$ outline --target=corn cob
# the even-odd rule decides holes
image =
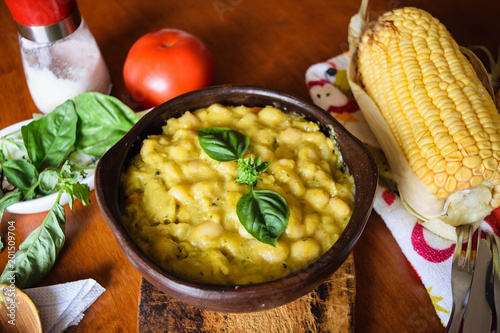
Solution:
[[[409,176],[407,172],[396,172],[398,185],[408,207],[413,213],[425,221],[436,219],[452,225],[478,222],[500,205],[500,117],[493,101],[460,48],[442,23],[425,11],[410,6],[385,13],[373,24],[369,24],[360,40],[357,51],[357,73],[365,91],[375,103],[386,122],[394,139],[416,177]],[[401,160],[388,156],[392,169],[398,169]],[[417,178],[420,184],[410,184]],[[375,133],[380,142],[384,139]],[[385,150],[386,155],[395,154]]]

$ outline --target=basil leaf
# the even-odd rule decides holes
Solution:
[[[66,194],[68,198],[68,202],[70,209],[73,209],[74,199],[74,197],[82,201],[83,205],[85,206],[90,203],[90,191],[89,187],[85,184],[75,183],[77,184],[64,184],[61,188]]]
[[[276,240],[287,227],[289,216],[289,209],[285,199],[275,192],[267,190],[257,190],[255,191],[251,188],[250,192],[241,197],[237,204],[236,209],[237,215],[244,228],[254,237],[261,242],[276,247]]]
[[[74,104],[70,99],[59,106],[53,111],[47,115],[26,125],[21,128],[22,137],[29,157],[31,161],[39,171],[43,170],[50,167],[58,167],[67,157],[73,148],[75,141],[76,126],[78,120]]]
[[[13,132],[6,135],[2,138],[0,138],[0,161],[4,161],[8,159],[12,159],[19,158],[26,155],[26,149],[22,141],[21,130]]]
[[[59,204],[60,195],[58,199],[44,220],[41,226],[36,229],[20,244],[19,248],[14,257],[15,265],[15,271],[11,270],[9,266],[6,266],[0,278],[0,283],[10,285],[10,280],[14,277],[16,286],[20,288],[30,288],[40,281],[50,272],[65,241],[65,212],[64,207]]]
[[[75,97],[76,111],[80,119],[79,125],[77,129],[77,134],[76,147],[86,154],[99,158],[128,132],[138,120],[136,113],[119,100],[111,96],[106,95],[99,93],[94,92],[90,93],[84,93]]]
[[[250,143],[250,139],[237,131],[229,128],[221,127],[214,127],[210,128],[206,128],[198,130],[198,139],[201,147],[209,157],[219,162],[234,161],[243,156]]]
[[[39,186],[41,190],[45,193],[49,193],[54,191],[58,182],[58,175],[57,171],[53,170],[45,170],[39,174]]]
[[[15,190],[4,195],[0,200],[0,221],[6,208],[11,205],[21,201],[23,197],[23,192],[18,189]]]
[[[90,189],[88,185],[84,184],[77,183],[72,186],[72,191],[74,196],[82,202],[84,206],[91,203],[90,200]]]
[[[235,182],[245,184],[252,186],[256,183],[259,178],[259,174],[266,171],[270,164],[270,162],[262,162],[260,157],[254,159],[252,155],[248,157],[242,160],[242,158],[238,159],[238,164],[237,171],[239,172],[237,178]]]
[[[8,160],[3,163],[3,171],[5,176],[10,184],[21,190],[25,190],[28,189],[37,183],[38,173],[34,165],[28,161],[24,159],[18,159],[14,160]]]

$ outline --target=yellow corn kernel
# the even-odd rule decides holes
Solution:
[[[364,34],[358,47],[358,72],[365,90],[378,106],[401,150],[405,155],[409,164],[421,181],[439,198],[446,198],[456,191],[468,189],[485,183],[500,184],[500,117],[493,101],[476,75],[474,69],[444,26],[427,12],[416,8],[408,7],[396,9],[383,15]],[[500,205],[500,193],[490,203],[494,208]]]

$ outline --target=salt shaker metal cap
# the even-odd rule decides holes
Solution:
[[[97,92],[109,94],[112,87],[108,70],[95,39],[80,14],[76,0],[5,0],[8,7],[18,27],[21,56],[28,88],[32,98],[39,111],[46,113],[51,112],[65,101],[85,92]]]
[[[39,43],[51,42],[65,37],[77,30],[81,23],[81,16],[76,1],[72,0],[5,0],[6,3],[13,17],[17,24],[18,30],[21,36],[29,40]]]

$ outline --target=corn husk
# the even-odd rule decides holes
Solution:
[[[456,236],[455,226],[470,223],[479,223],[491,212],[492,208],[489,204],[492,197],[492,187],[487,184],[483,184],[467,190],[456,192],[444,199],[439,199],[418,177],[411,167],[396,141],[376,104],[363,89],[358,76],[356,65],[357,61],[357,48],[364,31],[368,24],[367,19],[368,0],[362,0],[360,11],[351,18],[348,33],[349,48],[351,56],[351,60],[348,70],[348,79],[351,89],[363,115],[373,132],[385,154],[397,184],[399,194],[406,210],[418,218],[424,227],[445,238],[455,240]],[[485,69],[480,60],[470,50],[462,48],[463,52],[472,64],[482,82],[494,99],[493,89],[489,80]]]

